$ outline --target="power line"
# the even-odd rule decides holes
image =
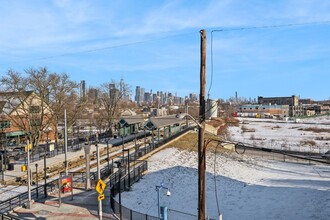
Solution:
[[[260,26],[242,27],[238,28],[220,29],[215,29],[211,30],[211,35],[212,33],[213,32],[220,32],[235,31],[239,31],[255,29],[270,29],[274,28],[291,27],[300,26],[317,25],[326,24],[330,24],[330,20],[327,20],[325,21],[308,22],[304,23],[292,23],[276,25],[268,25]]]
[[[179,34],[163,37],[158,38],[132,42],[115,45],[86,50],[76,52],[66,53],[50,56],[37,58],[35,59],[31,59],[22,61],[18,61],[14,63],[23,62],[35,61],[52,59],[60,57],[68,56],[73,55],[87,53],[91,53],[104,50],[109,50],[119,48],[132,46],[136,45],[143,44],[151,42],[160,41],[173,38],[179,37],[186,36],[198,33],[199,32],[196,31],[192,32],[180,34]]]
[[[213,82],[213,58],[213,32],[220,32],[239,31],[250,30],[261,29],[265,29],[282,28],[287,27],[304,26],[313,25],[330,24],[330,20],[326,20],[324,21],[307,22],[303,23],[292,23],[276,25],[268,25],[260,26],[242,27],[238,28],[220,29],[212,29],[211,32],[211,75],[210,84],[208,92],[208,99],[209,97]]]

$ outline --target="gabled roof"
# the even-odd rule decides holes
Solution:
[[[142,115],[134,115],[130,116],[124,116],[120,119],[118,123],[122,126],[135,124],[144,123],[145,121],[144,116]]]
[[[184,123],[185,123],[185,119],[179,118],[178,119],[177,115],[167,115],[169,116],[158,117],[154,117],[150,118],[146,124],[145,125],[146,128],[149,129],[156,128],[160,128],[172,125],[179,123],[179,124]]]
[[[135,112],[129,109],[125,110],[121,115],[123,117],[129,116],[133,116],[137,115]]]
[[[2,113],[4,109],[4,107],[6,103],[6,101],[0,101],[0,113]]]
[[[0,109],[1,113],[3,113],[7,115],[11,114],[12,112],[22,104],[22,102],[26,102],[24,101],[35,92],[31,91],[22,91],[20,92],[0,92],[0,102],[4,104],[2,105],[4,106],[0,105]]]

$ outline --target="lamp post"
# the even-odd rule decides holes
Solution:
[[[38,164],[37,163],[35,164],[36,170],[36,195],[38,199]]]
[[[84,145],[84,149],[86,161],[86,183],[85,188],[86,190],[90,190],[91,186],[90,179],[90,139],[87,144],[86,142]]]
[[[136,136],[137,132],[134,132],[134,143],[135,149],[137,147],[136,140]]]
[[[121,171],[122,166],[120,165],[122,165],[120,161],[115,161],[115,162],[117,165],[118,170],[119,168],[118,172],[119,170],[119,175],[118,188],[119,204],[119,210],[120,216],[120,220],[122,220],[122,213],[121,198],[121,178],[122,174],[121,176],[122,170]]]
[[[146,153],[146,146],[147,148],[146,143],[146,128],[144,126],[144,141],[145,149],[144,147],[145,151],[145,155]]]
[[[46,148],[48,149],[45,149],[44,154],[44,197],[47,198],[47,166],[46,161],[48,153],[49,152],[45,152],[49,150],[49,132],[52,130],[49,128],[47,128],[46,133]]]
[[[2,146],[1,146],[4,151],[4,154],[2,156],[2,179],[4,182],[4,173],[7,168],[7,148],[6,150],[7,146],[7,136],[5,132],[5,129],[8,128],[8,124],[5,122],[0,122],[0,126],[2,133],[1,131],[2,140],[1,142]]]
[[[169,196],[171,195],[171,192],[170,192],[168,187],[167,187],[162,184],[161,185],[157,186],[159,185],[156,185],[157,196],[158,206],[158,217],[159,219],[164,219],[164,216],[161,217],[163,218],[160,218],[160,189],[165,189],[167,190],[166,195]]]
[[[30,144],[28,139],[27,141],[27,180],[28,196],[27,209],[30,209],[31,207],[32,200],[31,197],[31,188],[30,171]]]
[[[110,161],[109,154],[109,140],[107,140],[107,166],[109,171],[110,166],[110,162],[109,159]]]
[[[95,141],[95,145],[97,152],[97,175],[98,181],[101,180],[100,165],[100,152],[98,142],[98,133],[96,133]],[[99,219],[102,220],[102,215],[103,217],[102,210],[102,200],[100,199],[98,203],[98,209],[99,215]]]
[[[47,198],[47,168],[46,159],[47,155],[45,153],[44,156],[44,197]]]
[[[130,183],[130,178],[131,180],[130,175],[130,155],[129,151],[131,150],[127,149],[123,149],[123,152],[126,152],[127,150],[128,154],[128,161],[127,165],[128,169],[128,181],[129,189],[131,184]]]
[[[124,136],[122,134],[121,138],[122,136],[122,146],[123,158],[124,160]]]

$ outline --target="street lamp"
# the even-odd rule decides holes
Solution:
[[[47,197],[47,170],[46,159],[47,155],[45,152],[44,157],[44,195],[46,199]]]
[[[123,152],[128,152],[128,161],[127,165],[128,169],[128,185],[129,189],[131,185],[130,182],[130,178],[131,180],[130,175],[130,155],[129,151],[131,150],[128,149],[123,149]]]
[[[27,142],[27,184],[28,194],[27,209],[30,209],[32,204],[31,193],[31,187],[30,183],[31,185],[30,174],[31,173],[30,166],[30,143],[28,139]],[[30,135],[27,137],[31,139]]]
[[[109,155],[109,140],[107,140],[107,166],[109,171],[110,167],[110,163],[109,165],[110,162],[108,161],[110,160]]]
[[[120,161],[115,161],[115,162],[117,165],[118,170],[119,168],[118,172],[119,170],[119,178],[118,185],[119,201],[119,208],[120,216],[120,220],[122,219],[122,213],[121,198],[121,178],[122,174],[121,176],[122,170],[121,171],[122,165]]]
[[[158,218],[161,219],[164,219],[164,216],[162,216],[162,218],[160,216],[160,189],[165,189],[167,190],[166,195],[169,196],[171,195],[171,192],[170,192],[168,187],[166,187],[162,184],[158,186],[156,185],[157,196],[158,204]]]
[[[122,136],[122,146],[123,158],[124,160],[124,136],[122,134],[121,138]]]
[[[36,170],[36,195],[38,199],[38,164],[37,163],[35,164]]]
[[[44,195],[46,199],[47,197],[47,168],[46,159],[48,154],[49,153],[45,151],[49,151],[49,133],[52,129],[48,127],[45,131],[46,133],[46,149],[44,151]]]
[[[188,117],[196,123],[199,128],[203,127],[202,126],[196,119],[189,114],[187,113],[180,113],[182,114],[178,114],[177,113],[176,118],[181,119],[186,118],[187,120]]]

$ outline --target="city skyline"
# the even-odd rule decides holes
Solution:
[[[329,18],[330,3],[324,0],[314,1],[297,0],[270,2],[256,0],[243,3],[237,0],[220,2],[216,1],[195,2],[187,1],[174,2],[158,1],[133,2],[129,1],[113,2],[100,0],[96,3],[88,1],[50,1],[28,1],[7,1],[0,9],[2,16],[0,34],[0,72],[2,76],[10,69],[21,72],[28,68],[48,67],[50,71],[69,74],[73,80],[79,82],[83,79],[95,86],[113,80],[118,81],[122,78],[129,84],[133,86],[139,85],[144,88],[149,88],[155,91],[168,91],[183,97],[191,93],[199,94],[200,29],[207,29],[207,93],[213,99],[227,99],[235,96],[235,92],[246,98],[285,96],[295,95],[316,100],[324,100],[330,97],[326,90],[329,79],[327,70],[330,68],[329,55],[330,16]]]

